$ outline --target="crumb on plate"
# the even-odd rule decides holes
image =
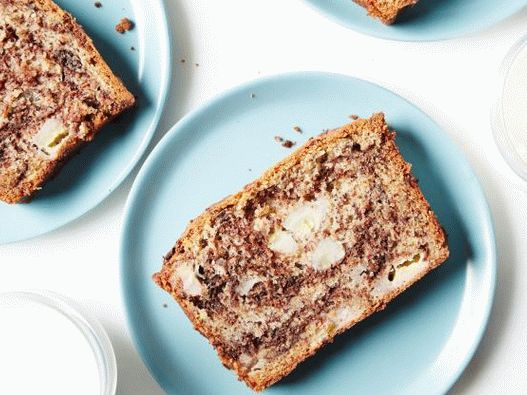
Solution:
[[[133,29],[134,28],[134,24],[130,19],[126,18],[122,18],[116,26],[115,29],[118,33],[124,34],[127,31],[129,31]]]
[[[290,140],[285,140],[282,144],[283,147],[288,148],[292,148],[296,143]]]

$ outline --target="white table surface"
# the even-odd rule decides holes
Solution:
[[[463,149],[479,176],[492,210],[497,235],[499,262],[497,294],[487,333],[474,359],[461,379],[452,390],[452,394],[527,394],[527,183],[522,191],[522,184],[505,165],[493,142],[489,121],[489,110],[493,102],[500,63],[508,49],[527,31],[527,9],[490,30],[465,38],[435,43],[407,43],[386,41],[362,35],[340,26],[314,11],[300,0],[164,0],[167,5],[174,42],[174,80],[169,101],[158,131],[156,141],[185,114],[219,93],[240,83],[270,74],[301,70],[317,70],[344,73],[376,82],[402,95],[423,109],[451,135]],[[53,290],[70,297],[94,312],[108,331],[116,351],[119,373],[118,393],[123,395],[164,394],[150,375],[128,337],[119,285],[118,249],[124,204],[136,171],[120,188],[89,214],[55,232],[30,240],[0,247],[0,291],[34,288]]]

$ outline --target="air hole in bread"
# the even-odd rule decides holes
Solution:
[[[408,260],[405,261],[398,265],[397,268],[401,268],[410,266],[420,261],[421,259],[421,258],[420,254],[415,254],[412,259]]]
[[[393,281],[395,277],[396,271],[393,265],[391,265],[390,270],[388,274],[388,279],[389,281]]]

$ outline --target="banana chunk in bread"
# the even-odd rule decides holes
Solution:
[[[395,134],[389,130],[383,115],[379,113],[314,138],[238,193],[212,206],[192,222],[165,258],[161,271],[154,275],[155,282],[175,298],[193,324],[215,347],[223,364],[236,372],[239,378],[256,391],[263,390],[291,372],[297,365],[335,337],[375,312],[383,309],[386,304],[423,276],[446,260],[449,254],[445,234],[395,144]]]
[[[368,14],[379,19],[386,24],[390,24],[394,23],[399,13],[405,8],[412,5],[416,4],[419,0],[353,0],[358,4],[362,6],[368,10]]]
[[[0,0],[0,199],[11,204],[31,197],[64,163],[78,148],[90,141],[104,124],[134,104],[134,97],[113,73],[98,53],[90,39],[72,16],[61,9],[50,0]]]

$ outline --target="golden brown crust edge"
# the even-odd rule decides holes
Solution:
[[[354,0],[354,2],[367,9],[368,15],[377,18],[382,22],[387,25],[393,24],[396,20],[400,12],[405,8],[412,5],[414,5],[420,0],[409,0],[403,1],[400,5],[391,7],[388,10],[385,6],[383,10],[378,4],[377,5],[378,1],[374,0]]]
[[[135,98],[127,89],[119,78],[113,73],[96,48],[90,38],[72,15],[62,9],[51,0],[34,0],[43,12],[49,12],[55,14],[62,21],[77,40],[77,45],[85,50],[95,62],[93,66],[115,94],[114,107],[108,117],[99,113],[93,120],[92,133],[85,139],[72,139],[64,144],[55,160],[47,162],[45,166],[40,167],[31,178],[24,179],[14,189],[10,182],[10,171],[0,178],[0,200],[10,204],[30,201],[34,194],[38,192],[44,183],[55,176],[70,158],[85,145],[91,141],[100,130],[104,126],[125,110],[132,107],[135,103]]]
[[[394,141],[394,133],[390,131],[385,121],[383,113],[377,113],[368,119],[359,119],[348,125],[329,131],[311,139],[289,156],[268,170],[257,180],[243,188],[239,193],[229,196],[210,207],[202,214],[190,223],[180,239],[187,244],[193,244],[193,239],[197,237],[202,226],[224,208],[242,201],[252,190],[264,187],[272,182],[272,180],[302,157],[305,150],[310,149],[316,149],[342,138],[355,134],[370,123],[375,130],[381,130],[386,137],[397,165],[407,174],[411,176],[412,187],[411,191],[416,199],[420,201],[427,209],[432,236],[440,247],[434,260],[429,260],[427,268],[411,281],[394,290],[373,306],[360,317],[319,344],[311,347],[307,344],[300,344],[294,347],[284,356],[277,361],[270,369],[266,369],[267,374],[259,376],[256,380],[241,369],[237,361],[232,360],[216,346],[218,342],[208,328],[201,323],[193,313],[187,301],[179,296],[173,289],[170,280],[173,269],[171,265],[174,249],[165,257],[163,267],[160,272],[153,275],[153,280],[163,289],[172,295],[196,329],[214,346],[223,365],[235,371],[239,379],[245,382],[249,387],[258,392],[263,390],[282,379],[294,370],[298,364],[314,354],[325,345],[331,343],[337,335],[346,331],[375,312],[383,310],[389,302],[446,260],[449,255],[445,233],[431,209],[428,203],[410,172],[410,165],[403,159]]]

